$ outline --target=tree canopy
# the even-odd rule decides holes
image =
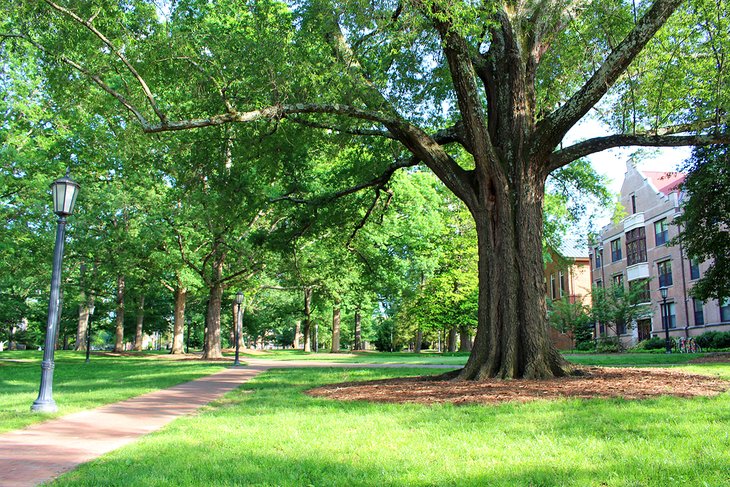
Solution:
[[[592,153],[618,146],[670,146],[730,143],[726,120],[728,96],[726,68],[728,4],[724,1],[682,0],[572,2],[568,1],[490,2],[315,0],[300,2],[213,2],[190,0],[162,4],[140,0],[103,5],[41,0],[16,5],[1,27],[5,48],[16,53],[31,50],[41,58],[46,77],[70,99],[89,96],[70,87],[94,84],[117,106],[91,99],[110,118],[128,115],[148,134],[214,127],[243,127],[249,138],[304,128],[324,141],[346,145],[353,156],[331,166],[300,166],[297,160],[280,162],[283,171],[299,172],[308,181],[351,181],[353,189],[382,188],[399,168],[427,166],[467,208],[476,225],[478,262],[478,327],[474,348],[461,378],[551,377],[571,370],[547,339],[545,290],[541,271],[546,179],[557,170]],[[613,135],[592,137],[564,147],[565,134],[589,113],[597,113],[616,131]],[[302,188],[293,183],[281,197],[301,201]]]

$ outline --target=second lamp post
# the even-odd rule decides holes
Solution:
[[[235,355],[234,366],[240,366],[239,357],[240,340],[241,314],[241,306],[244,299],[244,295],[242,291],[239,291],[236,295],[235,301],[237,304],[237,308],[235,328]]]
[[[667,301],[668,287],[661,287],[660,291],[662,299],[662,313],[661,311],[662,321],[665,332],[665,343],[666,353],[669,354],[672,352],[672,346],[669,333],[669,318],[670,318],[667,307]]]

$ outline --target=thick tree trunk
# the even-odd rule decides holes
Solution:
[[[483,200],[489,204],[471,211],[476,221],[479,259],[479,297],[478,328],[472,352],[459,377],[466,379],[505,378],[545,378],[564,375],[571,369],[548,339],[542,253],[542,205],[545,185],[540,178],[522,174],[520,184],[510,188],[505,182],[492,179],[482,182]]]
[[[135,332],[134,345],[133,350],[138,351],[142,350],[143,335],[144,313],[144,296],[140,296],[137,308],[136,321],[136,327]]]
[[[355,315],[355,319],[354,342],[354,350],[358,351],[363,349],[362,340],[361,317],[360,310],[356,310]]]
[[[174,309],[174,320],[172,345],[170,353],[173,354],[184,354],[183,343],[183,339],[185,324],[185,311],[187,295],[187,288],[178,283],[174,293],[175,298]],[[188,330],[188,338],[189,336],[189,328]]]
[[[209,297],[206,316],[205,350],[202,359],[219,359],[223,357],[221,346],[221,313],[223,286],[217,280],[209,289]]]
[[[332,340],[331,353],[335,353],[339,352],[340,348],[340,335],[341,315],[341,311],[338,305],[333,308],[332,334]]]
[[[312,288],[304,288],[304,309],[305,317],[304,324],[302,332],[302,337],[304,341],[304,352],[311,352],[311,343],[310,339],[311,323],[311,308]]]
[[[125,285],[125,276],[121,274],[117,276],[116,317],[115,340],[114,352],[122,352],[124,349],[124,317],[125,305],[124,301]]]
[[[456,350],[457,332],[457,328],[458,327],[454,326],[449,329],[448,333],[447,344],[447,351],[450,352],[455,352]]]
[[[414,350],[415,353],[420,353],[422,349],[423,336],[423,332],[419,327],[416,332]]]
[[[459,330],[459,352],[470,352],[472,349],[472,343],[471,338],[468,327],[461,327]]]

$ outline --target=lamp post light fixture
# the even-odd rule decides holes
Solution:
[[[662,323],[664,328],[665,334],[665,343],[666,353],[669,354],[672,352],[672,348],[669,333],[669,316],[667,307],[667,303],[668,287],[661,287],[660,291],[662,299]]]
[[[85,363],[89,363],[90,361],[91,338],[92,328],[92,320],[95,308],[93,304],[89,309],[89,316],[87,324],[86,339],[86,354]]]
[[[235,327],[235,355],[234,366],[240,366],[239,355],[240,342],[241,312],[241,306],[244,299],[244,295],[242,291],[238,291],[236,295],[235,301],[237,304],[237,313]]]
[[[54,213],[59,216],[55,242],[47,325],[43,358],[41,365],[41,379],[38,397],[30,408],[34,412],[48,413],[57,412],[57,406],[52,397],[52,387],[54,363],[54,355],[56,343],[56,333],[60,319],[60,285],[65,235],[66,217],[72,214],[73,209],[80,185],[69,177],[68,168],[65,176],[54,181],[51,185],[54,208]]]

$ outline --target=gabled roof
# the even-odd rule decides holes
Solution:
[[[588,249],[586,243],[576,238],[572,235],[565,235],[562,239],[559,249],[557,249],[557,253],[564,258],[578,259],[579,258],[588,259]]]
[[[648,171],[641,171],[641,173],[657,190],[666,196],[678,190],[680,185],[684,182],[687,174],[676,172]]]

